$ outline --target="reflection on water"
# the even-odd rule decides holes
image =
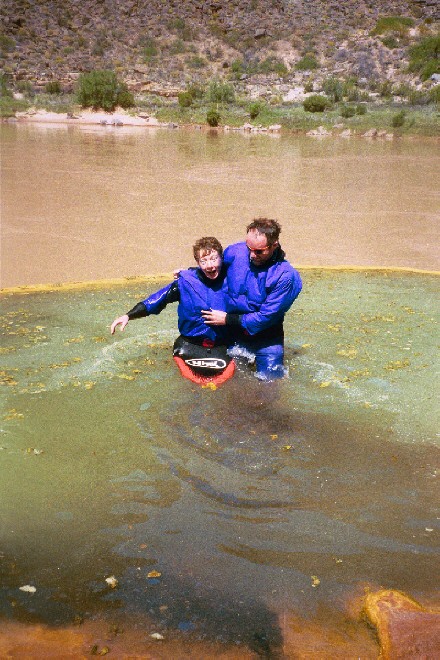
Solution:
[[[289,379],[273,384],[261,383],[243,368],[219,390],[203,389],[181,378],[171,359],[176,310],[168,309],[160,317],[133,322],[124,334],[108,335],[109,321],[155,287],[134,284],[121,288],[4,295],[2,319],[3,419],[0,438],[2,546],[0,607],[3,615],[25,621],[69,622],[101,612],[150,616],[157,630],[189,634],[223,643],[245,644],[260,654],[283,643],[279,620],[284,611],[310,617],[340,618],[345,600],[363,583],[410,591],[413,596],[428,597],[434,592],[438,525],[435,508],[438,447],[436,428],[434,344],[437,279],[433,276],[305,271],[305,294],[287,317],[286,338]],[[27,583],[38,589],[32,597],[18,589]],[[104,579],[115,575],[119,585],[113,590]]]
[[[306,137],[226,134],[185,131],[59,127],[31,125],[1,125],[2,153],[2,286],[100,279],[171,272],[173,268],[192,263],[191,243],[202,235],[216,235],[225,245],[242,239],[245,225],[255,216],[277,217],[283,225],[282,244],[292,263],[327,266],[343,264],[393,266],[438,269],[437,235],[438,191],[427,183],[438,179],[439,160],[436,140],[367,141],[359,138],[318,141]]]

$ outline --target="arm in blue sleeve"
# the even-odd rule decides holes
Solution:
[[[178,302],[180,299],[180,293],[177,280],[162,289],[154,293],[146,299],[138,304],[131,310],[128,313],[130,320],[137,318],[144,317],[153,314],[159,314],[169,303]]]
[[[285,314],[298,296],[302,288],[302,284],[301,279],[296,270],[293,274],[287,274],[281,277],[272,291],[270,292],[258,311],[245,314],[241,317],[241,325],[252,335],[268,328],[282,321]]]

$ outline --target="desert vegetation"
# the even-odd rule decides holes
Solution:
[[[116,74],[112,71],[106,70],[100,70],[82,74],[79,78],[77,88],[77,98],[78,102],[82,107],[112,111],[118,106],[124,108],[134,107],[135,103],[133,95],[129,92],[126,84],[118,81]]]
[[[113,9],[98,0],[83,0],[80,8],[71,0],[35,4],[25,0],[4,0],[1,6],[0,59],[2,70],[1,116],[7,117],[30,106],[65,112],[81,106],[110,110],[119,107],[152,113],[163,120],[206,123],[210,109],[220,114],[219,123],[236,125],[247,120],[263,126],[273,123],[297,127],[300,114],[305,129],[319,116],[321,121],[372,122],[388,108],[391,115],[406,110],[401,130],[433,133],[439,109],[439,85],[434,76],[439,73],[440,13],[433,2],[397,0],[350,0],[340,3],[317,0],[313,3],[276,3],[271,0],[235,0],[226,7],[221,3],[207,4],[201,0],[176,5],[163,0],[131,0]],[[411,122],[413,112],[418,118]]]

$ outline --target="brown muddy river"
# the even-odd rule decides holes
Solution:
[[[4,125],[0,127],[2,142],[2,287],[19,285],[102,279],[170,272],[174,267],[191,263],[191,242],[202,235],[215,235],[225,244],[242,239],[245,225],[255,216],[277,217],[283,225],[282,244],[290,260],[299,265],[372,265],[438,269],[438,226],[440,162],[436,140],[369,141],[361,138],[316,140],[305,137],[229,134],[180,130],[68,126]]]

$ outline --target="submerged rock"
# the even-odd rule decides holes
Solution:
[[[307,136],[316,137],[323,137],[330,136],[332,133],[326,130],[323,126],[320,126],[316,129],[311,130],[306,133]]]
[[[362,137],[373,138],[378,136],[378,132],[377,129],[373,128],[363,134]]]
[[[429,659],[439,657],[440,645],[440,608],[436,610],[424,607],[405,594],[394,590],[381,590],[367,595],[364,611],[368,619],[377,631],[381,648],[381,653],[380,657],[384,660],[423,658]]]

